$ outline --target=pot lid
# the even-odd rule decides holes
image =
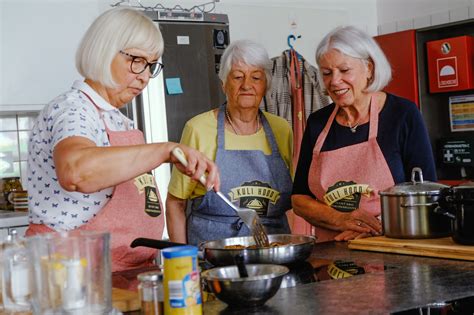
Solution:
[[[445,188],[449,186],[434,182],[428,181],[424,181],[421,168],[415,167],[412,171],[412,182],[407,182],[401,183],[387,189],[378,193],[381,195],[426,195],[439,194],[441,188]],[[419,175],[419,181],[416,180],[416,176],[417,172]]]

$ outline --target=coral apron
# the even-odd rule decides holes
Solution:
[[[268,156],[259,150],[225,150],[225,136],[224,117],[225,105],[220,107],[218,115],[216,163],[221,171],[221,190],[233,203],[238,202],[236,206],[251,208],[256,210],[268,234],[290,233],[290,231],[285,212],[291,208],[291,198],[292,182],[289,170],[279,152],[277,144],[270,126],[263,113],[259,113],[267,140],[270,145],[272,153]],[[208,191],[204,196],[193,199],[190,213],[187,219],[187,236],[189,244],[198,244],[204,241],[220,239],[237,236],[243,236],[250,235],[250,231],[231,208],[212,191]]]
[[[130,244],[137,237],[160,239],[164,228],[164,222],[162,212],[162,204],[152,173],[146,173],[128,181],[116,185],[112,197],[98,213],[84,225],[77,229],[110,232],[111,236],[111,245],[112,271],[117,271],[153,265],[153,261],[156,256],[157,250],[141,247],[131,249]],[[111,146],[123,146],[143,144],[144,140],[143,134],[140,130],[116,131],[109,130],[104,122]],[[54,232],[54,230],[44,225],[31,223],[27,231],[28,236],[40,233]],[[90,101],[95,105],[92,99],[86,94]]]
[[[368,141],[330,151],[320,152],[339,108],[337,104],[325,127],[319,136],[314,147],[308,182],[310,189],[319,201],[324,203],[339,211],[348,212],[361,208],[376,216],[380,215],[380,200],[378,192],[394,185],[393,177],[376,139],[378,131],[378,112],[375,106],[372,106],[373,100],[371,100],[370,110],[369,133]],[[333,240],[340,232],[319,227],[315,227],[314,232],[319,242]]]

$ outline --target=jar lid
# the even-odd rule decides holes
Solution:
[[[163,277],[163,276],[162,272],[158,271],[148,271],[150,272],[145,272],[138,274],[137,279],[142,282],[147,281],[162,281]]]
[[[175,258],[189,256],[196,256],[198,252],[198,248],[194,246],[189,245],[185,245],[183,246],[176,246],[168,248],[161,250],[161,252],[164,258]]]
[[[398,196],[403,195],[426,195],[439,194],[441,188],[450,187],[446,185],[429,181],[424,181],[423,179],[422,170],[419,168],[413,168],[412,173],[412,182],[407,182],[401,183],[387,189],[378,193],[381,195],[394,195]],[[417,172],[419,175],[420,181],[416,181],[416,176]]]

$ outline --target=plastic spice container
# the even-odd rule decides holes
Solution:
[[[141,315],[164,315],[164,307],[163,303],[164,299],[163,292],[163,276],[161,272],[155,271],[140,273],[137,277],[140,283],[138,287],[141,303]]]
[[[198,249],[194,246],[178,246],[165,249],[161,251],[164,261],[164,274],[163,278],[164,296],[164,306],[166,315],[202,315],[202,303],[200,279],[197,261],[197,255]]]

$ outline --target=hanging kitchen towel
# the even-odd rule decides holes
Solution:
[[[286,50],[279,56],[272,58],[272,84],[260,106],[264,110],[284,118],[293,126],[290,74],[290,50]],[[327,96],[322,93],[317,73],[318,70],[304,59],[304,57],[299,54],[299,62],[302,75],[302,83],[305,117],[307,117],[313,112],[329,104],[330,100]]]
[[[293,139],[294,137],[293,145],[293,165],[296,166],[297,164],[304,130],[306,126],[306,116],[305,112],[304,103],[302,81],[302,69],[300,67],[299,59],[297,54],[295,50],[291,48],[290,53],[290,75],[292,108],[293,130]]]

